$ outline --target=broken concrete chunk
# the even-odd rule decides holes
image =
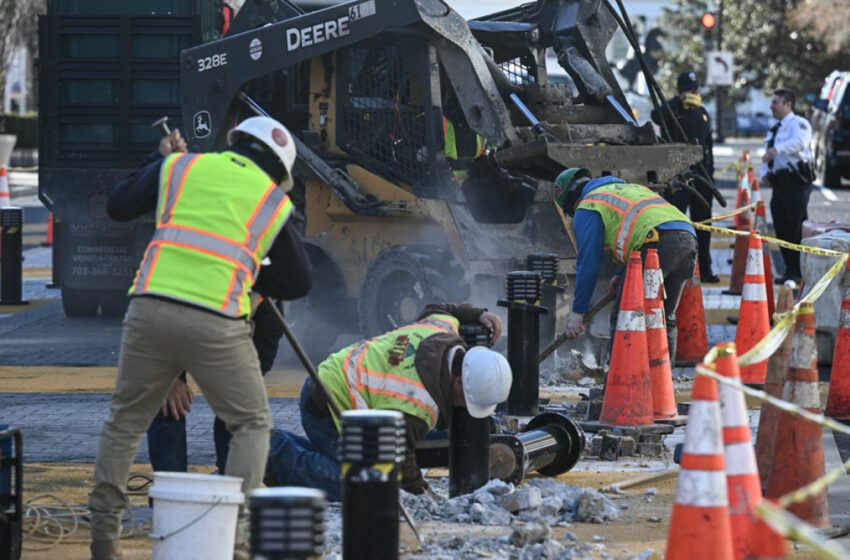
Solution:
[[[530,544],[535,544],[551,538],[551,529],[548,523],[542,519],[538,518],[522,524],[514,529],[509,538],[509,542],[514,546],[519,547],[523,547]]]
[[[542,503],[542,498],[540,489],[532,486],[526,485],[512,493],[502,496],[501,505],[504,509],[512,512],[516,512],[521,510],[539,507]]]
[[[608,521],[616,520],[619,515],[619,511],[612,501],[603,495],[590,489],[579,498],[575,513],[574,520],[582,522],[601,523]]]

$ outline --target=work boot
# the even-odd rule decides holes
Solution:
[[[91,560],[123,560],[120,541],[121,540],[115,539],[113,540],[108,540],[92,541],[90,547],[92,558]]]

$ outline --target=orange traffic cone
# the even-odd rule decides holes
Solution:
[[[780,411],[777,407],[767,402],[763,402],[760,413],[756,444],[756,454],[762,489],[766,486],[768,474],[774,451]],[[781,399],[790,355],[793,337],[790,333],[769,359],[765,384],[763,390],[771,396]],[[778,291],[777,312],[786,312],[791,310],[794,305],[793,291],[783,285]]]
[[[761,487],[750,433],[749,422],[742,392],[724,384],[720,384],[719,389],[720,402],[722,415],[727,487],[734,554],[736,560],[742,560],[749,550],[750,534],[756,519],[754,508],[762,499]],[[735,343],[725,343],[718,346],[718,357],[715,365],[717,373],[733,380],[740,380],[740,373],[737,361]]]
[[[760,192],[757,182],[754,177],[754,174],[752,165],[747,166],[747,181],[749,186],[750,192],[751,204],[755,204],[761,201]]]
[[[746,236],[736,236],[729,290],[723,290],[723,294],[740,295],[743,287],[743,277],[745,273],[748,247],[748,242]],[[738,228],[739,231],[749,231],[753,228],[747,212],[737,215],[743,217]],[[742,195],[742,206],[749,205],[749,192],[745,190]]]
[[[747,560],[785,560],[788,554],[786,541],[784,536],[776,532],[764,521],[757,519],[753,525],[750,532],[749,552],[746,556]]]
[[[684,287],[676,313],[677,327],[678,331],[675,364],[691,366],[696,364],[702,360],[708,352],[708,345],[704,306],[698,264],[695,268],[694,274]]]
[[[850,419],[850,271],[850,261],[849,259],[842,282],[843,296],[839,321],[839,326],[833,358],[827,403],[825,414],[831,417],[841,419]]]
[[[603,424],[632,426],[651,425],[653,421],[652,394],[647,350],[641,257],[639,252],[633,252],[630,257],[625,277],[608,374],[599,421]]]
[[[739,209],[745,204],[742,204],[744,189],[745,174],[739,170],[737,177],[737,192],[735,210]],[[741,229],[741,225],[743,217],[743,213],[741,214],[736,214],[733,219],[733,224],[736,229]]]
[[[10,198],[10,194],[7,175],[7,169],[4,167],[0,167],[0,208],[7,207],[11,205]]]
[[[769,249],[763,245],[763,263],[768,306],[768,314],[771,319],[775,312],[775,297],[773,283],[772,267]],[[765,204],[764,201],[759,200],[756,209],[756,216],[754,222],[754,229],[767,236],[768,232]],[[758,180],[754,184],[754,195],[758,190]]]
[[[821,427],[817,424],[781,411],[776,438],[777,443],[770,468],[765,495],[770,498],[778,498],[789,492],[800,488],[823,476],[825,472]],[[804,301],[800,306],[796,324],[783,396],[794,404],[814,413],[820,413],[813,305]],[[804,502],[792,504],[787,510],[816,527],[829,527],[830,523],[826,489]]]
[[[644,283],[645,323],[653,406],[653,419],[672,419],[678,416],[675,401],[664,311],[663,290],[663,277],[656,249],[648,249],[644,265]]]
[[[54,220],[52,212],[50,212],[48,217],[47,232],[45,241],[41,243],[41,246],[52,246],[53,241],[54,227]]]
[[[736,335],[736,345],[742,355],[748,351],[764,338],[770,331],[763,267],[762,248],[761,240],[754,236],[750,236],[748,253],[746,265],[746,273]],[[757,363],[748,365],[741,368],[741,376],[744,383],[753,384],[764,384],[767,370],[767,359]]]
[[[698,374],[694,382],[684,443],[669,530],[665,560],[733,560],[733,553],[725,471],[717,382],[709,377]]]

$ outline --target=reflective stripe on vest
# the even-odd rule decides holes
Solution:
[[[687,217],[659,196],[645,187],[638,185],[617,183],[597,188],[582,198],[578,208],[595,211],[602,215],[606,231],[604,237],[605,247],[616,261],[626,264],[630,252],[639,248],[643,244],[646,233],[659,224],[671,221],[689,221]],[[616,227],[612,218],[606,220],[606,210],[617,215]],[[653,210],[654,214],[648,221],[642,218],[647,210]],[[633,237],[639,224],[637,238]],[[608,230],[615,227],[614,232]]]
[[[396,373],[374,371],[364,366],[364,359],[369,355],[370,345],[402,334],[406,331],[412,331],[420,329],[431,329],[440,333],[458,333],[456,319],[440,319],[431,315],[428,319],[405,326],[375,338],[360,342],[350,347],[345,356],[343,364],[349,399],[349,403],[340,403],[342,409],[358,409],[371,408],[368,396],[381,396],[402,401],[406,406],[414,407],[404,411],[405,405],[398,408],[403,411],[407,412],[424,420],[430,429],[436,425],[439,413],[439,408],[436,402],[422,382],[410,361],[411,356],[400,357],[397,365],[401,366]],[[401,375],[406,370],[413,376]],[[404,361],[408,362],[406,369]]]
[[[150,293],[208,308],[232,317],[239,317],[250,313],[249,291],[259,268],[259,262],[265,254],[277,233],[292,212],[292,204],[288,197],[251,161],[234,153],[216,154],[202,166],[193,198],[202,199],[220,165],[239,166],[227,168],[228,178],[245,181],[238,200],[228,207],[229,201],[220,203],[226,212],[225,219],[220,219],[221,232],[211,231],[198,227],[210,221],[204,219],[204,207],[195,200],[181,212],[181,223],[173,222],[187,180],[191,181],[191,170],[204,156],[197,154],[180,154],[166,160],[162,173],[157,228],[144,256],[130,294]],[[174,279],[181,258],[197,261],[201,266],[199,279],[190,287],[185,279]],[[157,275],[157,268],[164,251],[169,255],[170,268]],[[209,194],[216,196],[225,194],[217,184],[218,191],[211,189]],[[231,214],[238,219],[244,219],[243,223],[229,221]],[[193,252],[199,258],[190,259]],[[217,204],[214,198],[208,204]]]

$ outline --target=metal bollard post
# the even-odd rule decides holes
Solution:
[[[557,297],[559,293],[564,293],[565,289],[558,285],[558,271],[559,263],[557,254],[551,253],[534,253],[527,256],[526,263],[529,271],[541,273],[541,305],[551,311],[546,317],[541,318],[540,333],[540,340],[548,344],[556,337],[557,305]]]
[[[29,303],[22,299],[22,240],[23,210],[19,207],[8,207],[0,209],[0,227],[3,231],[0,235],[0,246],[2,246],[2,255],[0,255],[0,300],[0,305],[19,305]]]
[[[548,309],[539,305],[541,289],[541,277],[539,273],[528,271],[514,271],[507,274],[507,300],[498,300],[498,305],[508,308],[507,336],[508,340],[508,360],[513,373],[513,381],[507,402],[507,414],[519,416],[533,416],[537,414],[539,406],[539,366],[538,359],[539,347],[540,315],[548,313]]]
[[[449,435],[449,496],[453,497],[470,493],[484,485],[489,481],[490,475],[490,418],[472,418],[465,407],[454,407]]]
[[[339,452],[342,476],[342,556],[344,560],[397,560],[399,556],[399,469],[405,453],[405,422],[401,412],[389,410],[365,409],[343,412],[340,419],[341,435]]]
[[[310,560],[323,558],[325,493],[317,489],[297,487],[256,488],[248,494],[248,501],[250,512],[250,538],[252,558],[271,560]]]

